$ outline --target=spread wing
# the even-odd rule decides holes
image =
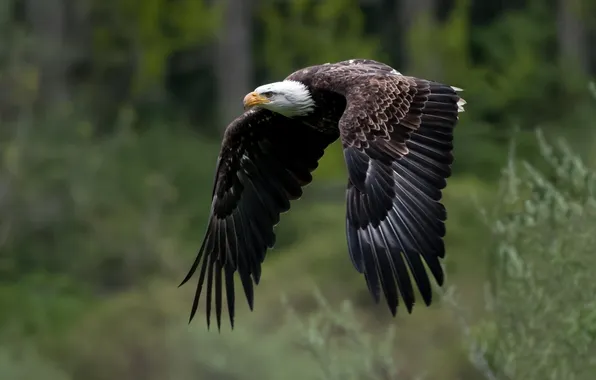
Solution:
[[[356,269],[364,274],[369,290],[377,303],[382,289],[392,314],[396,314],[400,293],[409,313],[415,300],[409,269],[426,304],[431,304],[432,288],[422,261],[424,261],[440,286],[443,282],[443,272],[439,260],[445,253],[444,243],[446,212],[440,201],[447,177],[451,175],[453,130],[465,103],[457,94],[455,88],[434,82],[404,76],[379,74],[371,76],[365,85],[354,86],[347,94],[347,107],[339,125],[349,177],[347,189],[347,234],[349,254]]]
[[[251,311],[254,299],[253,286],[258,284],[267,249],[273,247],[275,240],[274,226],[280,221],[280,213],[290,210],[290,201],[301,197],[303,187],[312,181],[311,173],[318,165],[318,160],[324,155],[324,149],[339,136],[326,135],[304,125],[298,120],[290,119],[263,109],[246,112],[227,127],[217,164],[210,216],[204,241],[189,272],[180,285],[186,283],[200,266],[198,282],[190,316],[190,321],[196,313],[203,286],[206,279],[206,318],[209,327],[213,296],[218,329],[221,325],[222,293],[225,287],[230,322],[233,329],[235,305],[234,273],[238,272]]]

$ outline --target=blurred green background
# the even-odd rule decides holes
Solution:
[[[375,379],[593,379],[596,372],[596,280],[590,276],[596,268],[596,149],[596,87],[589,84],[596,73],[596,0],[120,0],[0,0],[0,380]],[[445,289],[438,289],[430,309],[418,304],[410,316],[401,308],[394,320],[384,304],[375,305],[348,257],[344,231],[346,173],[339,145],[330,146],[311,186],[277,227],[278,245],[268,254],[252,314],[241,299],[235,329],[207,330],[202,305],[196,320],[187,324],[195,284],[177,288],[200,246],[209,209],[213,172],[223,128],[242,111],[242,96],[260,84],[281,79],[302,66],[352,58],[373,58],[390,64],[402,72],[462,87],[468,104],[456,131],[454,173],[443,197],[449,213]]]

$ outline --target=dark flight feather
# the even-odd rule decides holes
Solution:
[[[305,83],[317,105],[313,113],[302,117],[288,118],[263,109],[248,110],[227,127],[217,165],[211,212],[204,241],[183,284],[199,269],[199,277],[190,317],[194,317],[206,279],[206,318],[210,326],[211,309],[214,302],[217,325],[220,329],[224,287],[230,322],[233,329],[235,309],[234,274],[238,272],[250,309],[254,307],[254,286],[260,282],[261,269],[267,250],[275,245],[274,226],[279,222],[281,213],[289,210],[291,201],[300,198],[327,146],[340,137],[348,173],[346,197],[346,234],[349,255],[356,270],[364,275],[367,286],[375,301],[379,303],[382,293],[392,314],[396,314],[400,296],[409,313],[416,301],[410,273],[426,305],[432,302],[432,289],[424,262],[439,285],[445,280],[440,260],[446,254],[444,245],[446,210],[441,203],[442,191],[451,172],[453,141],[453,131],[464,103],[453,87],[430,81],[402,75],[389,66],[372,60],[357,59],[308,67],[285,78]]]
[[[297,120],[289,119],[262,109],[248,111],[230,125],[226,131],[216,169],[211,213],[204,241],[190,270],[181,285],[188,281],[200,266],[198,281],[190,317],[191,321],[197,310],[200,297],[206,278],[206,310],[207,324],[210,325],[212,301],[214,301],[216,321],[219,330],[223,305],[222,291],[225,286],[230,323],[233,327],[235,310],[234,273],[238,272],[250,309],[254,306],[254,286],[259,283],[262,265],[267,250],[275,245],[274,226],[279,222],[281,213],[289,210],[291,201],[302,196],[302,187],[312,181],[311,172],[317,167],[326,147],[337,138],[337,134],[323,133],[307,127]]]
[[[364,273],[374,298],[378,300],[378,288],[380,284],[391,312],[396,315],[398,302],[396,284],[406,307],[410,313],[415,302],[413,288],[408,273],[409,269],[425,303],[429,305],[432,299],[432,289],[421,258],[427,265],[440,286],[443,282],[443,271],[439,261],[445,254],[444,244],[446,212],[440,201],[441,191],[446,185],[446,178],[451,175],[452,153],[452,131],[457,121],[459,95],[451,87],[406,76],[372,79],[374,91],[364,94],[357,91],[347,94],[348,108],[340,120],[339,125],[349,175],[347,195],[347,232],[350,254],[357,270]],[[366,115],[350,108],[365,109],[375,108],[381,118],[375,123]],[[372,256],[376,263],[386,263],[377,267],[367,264],[368,256]]]

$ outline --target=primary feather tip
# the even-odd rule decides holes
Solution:
[[[458,112],[465,112],[464,105],[468,104],[467,103],[464,99],[460,97],[457,103],[458,108]],[[462,88],[451,86],[452,89],[457,92],[460,92],[465,91]]]

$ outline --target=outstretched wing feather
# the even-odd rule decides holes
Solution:
[[[439,260],[446,253],[444,244],[446,212],[441,202],[442,191],[451,172],[453,131],[458,119],[460,99],[454,88],[438,83],[415,78],[378,72],[366,79],[366,83],[355,83],[346,93],[347,107],[339,125],[349,177],[347,192],[347,233],[349,253],[355,268],[363,273],[372,296],[378,302],[381,289],[392,314],[396,315],[398,303],[397,289],[407,309],[411,313],[415,298],[410,272],[425,303],[429,305],[432,299],[432,288],[424,264],[425,262],[438,284],[442,286],[444,274]]]
[[[212,304],[214,305],[217,325],[220,329],[223,304],[223,291],[225,287],[230,325],[234,325],[235,305],[234,274],[238,272],[250,309],[254,304],[254,286],[260,282],[261,267],[268,249],[274,247],[276,236],[273,228],[280,220],[280,213],[290,210],[290,202],[301,197],[303,187],[312,181],[311,172],[316,169],[325,149],[338,135],[325,134],[304,126],[300,121],[291,119],[261,109],[247,112],[232,123],[226,130],[216,169],[211,211],[203,243],[189,272],[180,285],[186,283],[199,268],[199,277],[191,311],[190,320],[195,316],[203,288],[206,287],[206,316],[208,326],[211,321]]]

